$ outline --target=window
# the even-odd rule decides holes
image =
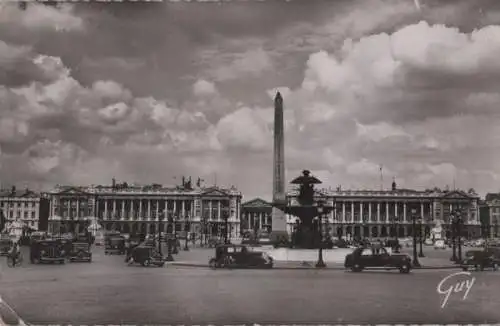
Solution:
[[[364,256],[369,256],[373,255],[372,249],[370,248],[365,248],[367,249],[363,249],[361,255]]]

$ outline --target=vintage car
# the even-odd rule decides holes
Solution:
[[[442,250],[446,249],[446,245],[447,246],[445,241],[440,239],[439,240],[435,240],[434,244],[434,248],[435,250],[442,249]]]
[[[70,262],[91,262],[92,260],[91,245],[87,242],[83,242],[77,241],[72,243],[72,247],[70,251],[69,252],[67,257]]]
[[[2,237],[1,239],[0,237],[0,256],[7,256],[10,251],[13,244],[13,242],[11,238],[6,237]]]
[[[61,264],[64,264],[67,253],[65,251],[63,246],[60,241],[52,239],[46,239],[44,240],[34,241],[30,247],[30,260],[32,264],[43,263],[52,263],[57,262]]]
[[[32,243],[32,242],[46,239],[48,237],[46,232],[36,231],[32,233],[30,237],[30,243]]]
[[[105,248],[105,253],[106,255],[111,254],[117,254],[122,255],[126,253],[125,240],[124,236],[118,235],[114,235],[112,236],[111,236],[106,239]]]
[[[151,246],[139,245],[132,250],[131,256],[128,262],[129,266],[134,263],[139,264],[146,267],[151,266],[163,267],[165,263],[165,259],[164,256],[160,254],[156,248]]]
[[[500,265],[500,260],[494,251],[482,250],[484,251],[476,250],[466,251],[465,258],[461,264],[461,268],[466,271],[473,267],[477,271],[482,271],[487,268],[491,268],[495,271],[497,271]]]
[[[351,254],[346,255],[344,265],[344,267],[350,269],[354,272],[360,272],[368,268],[382,268],[388,270],[393,269],[397,269],[402,273],[409,273],[412,267],[411,258],[405,254],[389,254],[385,248],[372,247],[356,248]]]
[[[253,250],[252,248],[245,245],[230,245],[218,245],[215,249],[215,256],[209,260],[209,267],[213,269],[220,268],[273,268],[274,260],[267,253]]]

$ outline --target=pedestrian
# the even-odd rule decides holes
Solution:
[[[11,249],[9,253],[9,257],[11,258],[13,262],[13,266],[16,266],[16,264],[19,254],[19,246],[17,241],[14,241],[12,245]]]

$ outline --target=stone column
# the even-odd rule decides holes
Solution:
[[[386,214],[384,223],[388,223],[389,219],[389,202],[386,202]]]
[[[380,214],[380,202],[378,202],[377,205],[377,223],[380,223],[381,219]],[[380,230],[379,228],[379,232],[380,234]]]
[[[354,221],[354,201],[351,201],[351,221]]]
[[[362,225],[363,221],[363,213],[364,215],[363,208],[363,202],[360,202],[360,222]]]
[[[406,224],[407,221],[407,204],[408,203],[404,202],[403,211],[403,219]]]
[[[139,218],[142,220],[144,220],[143,212],[143,208],[142,205],[143,199],[141,198],[139,198]],[[149,230],[148,231],[149,233]]]
[[[368,219],[369,223],[370,223],[374,222],[372,220],[372,202],[369,202],[368,211]]]
[[[220,221],[221,221],[221,203],[220,199],[217,203],[218,207],[217,205],[217,220]]]
[[[148,198],[147,204],[148,202],[147,209],[147,215],[148,219],[151,219],[152,218],[151,213],[151,201],[153,200],[149,199]]]
[[[159,202],[160,202],[158,198],[156,201],[156,215],[155,220],[160,220],[159,213],[160,215],[159,208]],[[161,220],[165,223],[166,217],[167,216],[162,216]],[[164,224],[162,224],[164,225],[166,224]]]
[[[346,211],[345,202],[342,202],[342,222],[345,223],[346,221]]]
[[[395,202],[395,206],[394,213],[396,215],[393,215],[397,218],[399,218],[398,213],[398,202]]]
[[[424,223],[424,205],[422,201],[420,206],[421,212],[421,217],[420,217]]]

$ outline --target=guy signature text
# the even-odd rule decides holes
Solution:
[[[463,271],[454,273],[447,276],[441,280],[437,287],[437,293],[444,295],[444,299],[441,305],[441,309],[445,307],[450,297],[454,293],[458,294],[463,294],[462,300],[466,299],[475,282],[476,278],[472,276],[470,272]],[[468,278],[464,280],[464,276],[468,276]]]

